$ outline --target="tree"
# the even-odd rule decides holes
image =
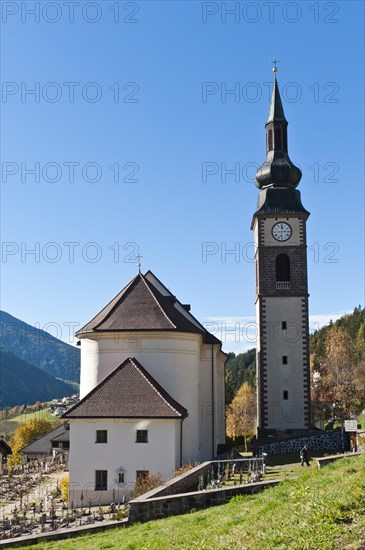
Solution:
[[[314,386],[314,392],[318,400],[328,403],[333,420],[343,423],[345,419],[352,419],[357,417],[365,406],[365,361],[358,353],[353,340],[348,332],[339,326],[332,326],[327,335],[324,355],[317,364]]]
[[[20,450],[27,445],[34,441],[41,436],[49,432],[53,429],[52,423],[42,418],[38,419],[35,418],[24,423],[17,427],[9,443],[12,450],[12,454],[8,461],[9,467],[22,462],[22,457]]]
[[[247,450],[247,436],[253,435],[255,432],[256,418],[256,396],[252,387],[246,382],[239,388],[232,402],[227,408],[226,428],[227,434],[230,438],[235,439],[241,436],[244,436],[246,452]]]

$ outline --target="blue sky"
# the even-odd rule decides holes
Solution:
[[[253,346],[254,296],[251,219],[256,206],[258,191],[253,182],[255,170],[265,159],[265,122],[268,115],[273,56],[279,60],[278,80],[289,125],[289,155],[304,173],[299,187],[304,205],[311,213],[308,223],[308,261],[311,322],[322,324],[364,302],[364,25],[364,2],[259,2],[141,1],[57,2],[2,2],[1,187],[2,208],[1,309],[68,341],[70,322],[78,329],[102,308],[137,272],[136,253],[142,254],[142,271],[152,270],[184,303],[191,303],[193,314],[225,340],[223,349],[238,352]]]

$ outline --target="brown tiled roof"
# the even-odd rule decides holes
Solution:
[[[81,400],[61,416],[65,418],[186,418],[187,410],[174,400],[143,367],[135,358],[128,358],[92,390]]]
[[[79,337],[87,333],[130,331],[144,331],[155,330],[184,332],[201,334],[205,343],[220,344],[220,341],[211,334],[189,313],[190,320],[175,307],[175,303],[182,305],[173,295],[164,296],[152,283],[146,276],[140,273],[88,323],[75,334]]]

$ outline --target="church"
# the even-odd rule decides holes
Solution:
[[[181,465],[213,459],[225,443],[225,402],[224,367],[227,357],[222,351],[220,341],[206,330],[191,313],[189,305],[181,303],[151,271],[143,275],[140,270],[136,277],[88,323],[76,334],[81,344],[81,362],[80,401],[62,416],[70,422],[70,499],[76,506],[82,501],[103,504],[130,498],[137,478],[159,473],[167,481]],[[260,189],[257,208],[252,220],[255,248],[257,341],[256,346],[256,366],[258,438],[308,435],[311,430],[306,222],[310,214],[302,205],[300,193],[297,189],[302,173],[289,159],[287,125],[276,77],[275,64],[273,90],[266,130],[266,160],[256,174],[256,186]]]
[[[70,422],[69,500],[79,506],[83,497],[85,503],[105,504],[129,498],[138,477],[158,473],[167,481],[179,467],[188,463],[202,462],[217,455],[218,446],[225,444],[224,366],[227,356],[221,351],[221,342],[206,330],[190,312],[190,305],[181,303],[152,272],[144,274],[140,272],[88,323],[76,333],[81,345],[80,401],[62,416]]]

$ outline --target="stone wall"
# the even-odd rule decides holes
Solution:
[[[325,466],[330,463],[334,462],[340,459],[345,458],[356,456],[359,456],[363,453],[359,452],[355,453],[356,452],[352,453],[349,453],[345,454],[328,456],[319,458],[317,460],[317,464],[319,469],[324,466]]]
[[[183,514],[193,509],[197,510],[226,503],[235,496],[246,494],[252,494],[260,492],[267,488],[277,485],[281,480],[272,480],[233,487],[195,492],[177,495],[172,495],[155,498],[145,498],[149,493],[129,502],[129,523],[140,522],[145,522],[154,519],[158,519],[174,515]]]
[[[235,463],[238,471],[241,467],[243,472],[246,472],[250,469],[256,469],[261,467],[261,459],[239,457],[236,452],[234,458],[223,458],[220,460],[207,461],[168,481],[138,498],[137,501],[141,498],[148,499],[184,493],[197,490],[199,483],[199,479],[203,474],[205,482],[206,482],[208,474],[210,474],[213,466],[216,472],[219,462],[221,467],[226,465],[228,463]]]
[[[309,452],[318,451],[346,451],[350,449],[349,435],[345,431],[344,436],[345,447],[343,450],[343,444],[341,430],[333,430],[329,431],[323,431],[316,435],[312,435],[305,437],[296,438],[279,441],[275,441],[271,443],[258,444],[259,452],[265,452],[269,455],[274,455],[292,453],[299,453],[302,448],[307,445],[309,449]]]
[[[184,493],[198,487],[199,481],[199,477],[202,475],[207,475],[211,468],[212,461],[207,461],[189,470],[185,473],[173,478],[162,485],[152,490],[135,500],[139,500],[143,498],[143,500],[171,495]]]

